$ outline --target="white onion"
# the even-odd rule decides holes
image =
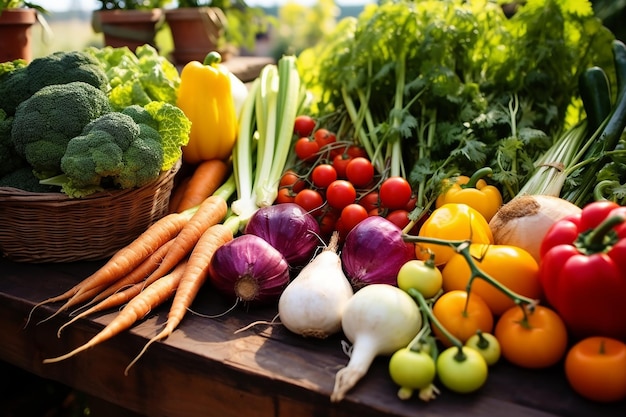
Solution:
[[[581,208],[562,198],[546,195],[523,195],[515,198],[501,207],[489,223],[494,239],[494,244],[515,246],[525,250],[531,254],[539,264],[540,261],[540,249],[541,243],[549,228],[557,221],[567,216],[580,214]]]

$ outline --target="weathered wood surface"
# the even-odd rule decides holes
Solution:
[[[42,364],[43,359],[65,353],[84,343],[110,320],[114,312],[101,315],[91,320],[81,320],[70,326],[57,338],[56,331],[69,317],[65,313],[40,324],[36,323],[50,315],[59,304],[36,309],[28,326],[24,327],[29,311],[37,302],[61,293],[96,269],[102,263],[94,262],[59,264],[19,264],[0,259],[0,358],[35,374],[58,381],[133,411],[150,416],[186,417],[201,416],[229,417],[252,416],[260,417],[427,416],[461,416],[504,415],[508,417],[577,416],[623,416],[626,404],[601,405],[583,400],[569,389],[560,368],[538,371],[523,370],[501,362],[493,368],[486,386],[474,394],[460,395],[444,390],[434,402],[422,403],[416,398],[402,402],[395,397],[396,388],[387,375],[385,358],[379,358],[364,379],[339,403],[331,403],[328,398],[333,387],[335,372],[348,362],[341,348],[341,335],[323,341],[306,340],[291,334],[279,325],[259,325],[235,334],[237,330],[257,320],[272,321],[276,308],[252,309],[241,308],[217,318],[204,318],[190,313],[172,336],[165,341],[153,344],[126,377],[123,371],[150,337],[156,334],[166,317],[167,305],[153,312],[134,328],[99,346],[57,364]],[[207,315],[218,315],[231,306],[206,286],[193,306],[193,311]]]

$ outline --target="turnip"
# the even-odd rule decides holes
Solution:
[[[374,359],[380,355],[391,355],[399,349],[407,346],[417,334],[422,326],[422,318],[418,306],[408,294],[397,287],[387,284],[371,284],[362,288],[351,297],[343,310],[342,327],[345,336],[352,344],[348,365],[337,372],[333,391],[331,395],[331,401],[336,402],[341,401],[349,390],[366,374]]]

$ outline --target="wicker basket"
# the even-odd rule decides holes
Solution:
[[[174,168],[161,174],[157,180],[141,188],[97,193],[84,198],[72,199],[61,193],[32,193],[10,188],[0,188],[0,251],[3,256],[13,261],[37,263],[52,262],[68,262],[84,260],[95,260],[107,258],[141,234],[147,227],[167,213],[170,195],[173,187],[174,177],[180,166],[180,161]]]

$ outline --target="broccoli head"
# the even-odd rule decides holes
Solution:
[[[0,108],[0,177],[14,171],[19,168],[27,165],[27,163],[17,152],[14,147],[11,137],[11,132],[13,117],[7,117],[6,113]]]
[[[23,166],[0,177],[0,187],[7,187],[16,188],[24,191],[40,193],[56,192],[58,188],[48,185],[41,184],[39,179],[34,174],[31,168],[27,166]]]
[[[42,88],[19,105],[14,117],[11,135],[14,146],[19,155],[25,158],[39,176],[43,178],[61,174],[61,159],[65,153],[69,140],[81,134],[88,123],[106,113],[111,112],[110,106],[106,93],[96,87],[80,81],[63,84],[54,84]]]
[[[33,60],[26,66],[19,65],[11,72],[0,78],[0,97],[3,97],[0,107],[10,115],[14,114],[18,105],[45,86],[80,81],[91,85],[103,91],[108,92],[109,85],[106,73],[100,62],[93,55],[80,51],[59,51]]]
[[[109,112],[94,120],[86,126],[81,135],[71,139],[61,160],[61,168],[64,173],[61,183],[63,192],[72,197],[80,197],[114,186],[122,189],[140,187],[156,179],[160,174],[163,161],[163,153],[157,131],[147,125],[139,125],[128,115],[118,112]]]

